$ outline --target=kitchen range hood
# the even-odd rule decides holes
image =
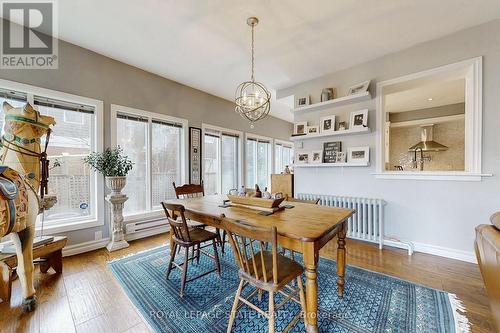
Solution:
[[[448,149],[448,147],[437,142],[433,140],[434,124],[427,124],[421,126],[421,141],[414,145],[409,148],[409,151],[414,151],[420,148],[424,151],[444,151]]]

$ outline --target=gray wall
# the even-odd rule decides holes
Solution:
[[[105,147],[110,146],[110,104],[116,104],[188,119],[190,126],[201,127],[202,122],[214,125],[281,139],[288,139],[292,131],[292,125],[288,122],[273,117],[269,117],[259,122],[251,129],[249,123],[235,113],[233,103],[224,99],[206,93],[150,73],[69,43],[60,40],[59,45],[59,70],[0,70],[0,78],[104,101],[104,131]],[[69,240],[68,244],[74,244],[94,240],[94,231],[103,230],[103,237],[108,236],[107,223],[107,213],[104,227],[81,230],[67,233]],[[217,84],[217,78],[214,78],[214,84]]]
[[[320,91],[325,87],[337,87],[340,96],[344,95],[350,85],[372,79],[372,94],[377,82],[483,55],[483,112],[482,171],[495,175],[478,182],[446,181],[384,180],[374,178],[375,167],[374,163],[376,135],[381,129],[376,127],[376,99],[336,109],[335,113],[343,115],[345,121],[349,111],[369,108],[369,126],[375,131],[369,134],[341,138],[344,147],[369,145],[372,153],[372,166],[357,168],[298,168],[295,175],[297,192],[304,192],[382,198],[388,202],[386,214],[386,235],[414,241],[418,245],[436,252],[441,250],[473,258],[474,226],[483,223],[489,223],[489,216],[500,208],[500,161],[499,148],[500,98],[500,19],[491,22],[404,50],[372,61],[285,89],[278,91],[278,99],[291,95],[300,96]],[[316,123],[321,115],[327,115],[333,111],[326,111],[296,115],[295,120],[308,120]],[[304,141],[304,149],[320,149],[322,141]]]

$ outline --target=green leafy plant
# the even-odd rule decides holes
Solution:
[[[125,176],[131,171],[133,166],[133,162],[127,156],[123,154],[123,149],[119,146],[113,149],[108,148],[103,152],[93,152],[84,158],[84,163],[90,166],[92,169],[101,173],[107,177],[112,177]]]

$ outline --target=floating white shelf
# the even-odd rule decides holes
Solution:
[[[313,104],[299,107],[292,109],[292,112],[295,113],[310,111],[316,111],[340,106],[359,102],[371,99],[371,95],[369,91],[343,97],[341,97],[323,102]]]
[[[293,168],[307,168],[328,167],[364,167],[369,166],[369,162],[365,162],[367,163],[317,163],[297,164],[293,164]]]
[[[344,136],[360,134],[368,133],[370,132],[370,128],[366,127],[359,127],[361,128],[346,129],[348,130],[329,132],[326,133],[310,134],[290,137],[290,141],[299,141],[312,139],[323,138],[338,136]]]

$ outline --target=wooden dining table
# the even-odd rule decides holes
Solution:
[[[278,244],[283,247],[303,254],[303,262],[305,267],[306,287],[306,313],[305,317],[307,332],[318,332],[318,302],[317,269],[320,249],[337,235],[337,292],[339,299],[343,295],[346,258],[345,240],[347,231],[347,220],[354,214],[355,210],[294,202],[283,202],[282,205],[289,204],[295,207],[278,211],[268,216],[260,215],[258,211],[250,208],[233,206],[224,208],[220,207],[227,198],[226,196],[216,195],[208,195],[203,197],[167,200],[168,203],[182,204],[185,208],[185,214],[187,218],[221,229],[221,221],[224,216],[232,219],[244,221],[248,224],[266,227],[277,227],[278,237]]]

